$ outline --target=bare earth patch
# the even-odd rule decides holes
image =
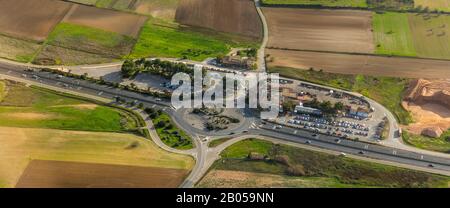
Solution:
[[[269,47],[295,49],[325,51],[354,52],[365,53],[373,53],[374,49],[372,29],[372,12],[349,10],[321,10],[309,9],[287,8],[264,8],[263,11],[267,19],[269,27]]]
[[[63,107],[70,107],[83,110],[93,110],[97,108],[99,106],[95,104],[78,104],[76,105],[63,105],[51,106],[56,108]]]

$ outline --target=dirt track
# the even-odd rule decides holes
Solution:
[[[103,9],[87,6],[81,5],[77,5],[72,9],[71,14],[66,17],[64,21],[70,23],[93,27],[133,37],[137,37],[139,34],[141,28],[145,22],[147,18],[145,16],[137,15],[105,9]]]
[[[47,36],[55,25],[62,19],[70,8],[72,4],[67,2],[52,0],[0,0],[0,33],[5,33],[12,36],[40,41],[45,40]]]
[[[269,47],[310,50],[367,53],[373,53],[374,49],[372,29],[372,12],[349,10],[322,10],[289,8],[264,8],[263,12],[268,21],[269,29]]]
[[[219,31],[243,35],[255,38],[262,38],[262,25],[253,0],[180,0],[176,15],[176,21],[182,24],[207,28]]]
[[[180,185],[187,173],[186,170],[129,166],[112,165],[69,162],[50,161],[38,160],[33,160],[27,167],[15,187],[22,188],[111,188],[151,188],[155,187],[164,188],[175,188]]]
[[[379,76],[404,77],[409,78],[450,78],[450,61],[446,61],[425,59],[390,57],[373,56],[365,55],[353,55],[334,53],[310,52],[302,51],[282,50],[268,49],[267,54],[274,58],[274,62],[269,62],[269,68],[277,66],[301,69],[308,69],[312,67],[316,70],[322,69],[327,72],[346,74],[361,74]]]

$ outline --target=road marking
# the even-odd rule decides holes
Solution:
[[[156,104],[155,104],[151,107],[154,108],[156,107]]]
[[[98,95],[102,95],[104,93],[102,91],[98,93]]]
[[[298,131],[296,130],[295,129],[294,134],[297,134]]]
[[[421,154],[420,159],[423,160],[424,158],[423,154],[422,156]]]
[[[392,154],[394,155],[397,155],[397,151],[395,150],[394,149]]]
[[[365,149],[369,149],[369,145],[365,145],[364,149],[365,147]]]

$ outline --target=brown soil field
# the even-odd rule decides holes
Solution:
[[[372,12],[349,10],[322,10],[289,8],[264,8],[263,12],[268,22],[269,32],[269,39],[268,46],[283,49],[296,49],[326,51],[349,52],[368,53],[373,53],[374,49],[372,29]]]
[[[45,40],[47,36],[54,26],[62,20],[72,5],[73,4],[57,0],[4,0],[0,0],[0,33],[8,34],[9,35],[26,39],[31,39],[39,41]]]
[[[254,1],[250,0],[180,0],[176,13],[176,21],[182,24],[212,29],[217,31],[237,34],[260,39],[262,36],[262,23],[257,12]]]
[[[162,168],[144,167],[116,165],[70,162],[51,161],[39,160],[32,160],[29,164],[16,185],[19,188],[177,188],[182,182],[187,173],[186,170]]]
[[[269,54],[269,68],[274,67],[287,67],[306,70],[312,67],[316,70],[322,70],[326,72],[346,74],[360,74],[376,76],[403,77],[408,78],[450,78],[450,61],[411,58],[391,57],[387,57],[367,55],[353,55],[336,53],[318,52],[302,51],[286,50],[268,49],[266,54]]]
[[[139,34],[141,28],[147,20],[147,17],[128,13],[105,9],[98,8],[89,6],[79,5],[75,5],[68,14],[66,18],[64,18],[64,22],[102,29],[107,31],[114,32],[124,35],[130,36],[136,38]]]

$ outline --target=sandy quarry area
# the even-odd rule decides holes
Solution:
[[[325,51],[351,52],[366,53],[373,53],[374,49],[372,29],[372,12],[349,10],[323,10],[309,9],[287,8],[264,8],[263,11],[269,24],[269,41],[268,46],[283,49],[295,49]]]
[[[433,127],[439,127],[444,131],[450,128],[450,79],[434,80],[419,79],[412,81],[405,95],[405,100],[402,105],[411,112],[415,121],[415,123],[406,127],[409,131],[416,134],[420,134],[424,128]]]

